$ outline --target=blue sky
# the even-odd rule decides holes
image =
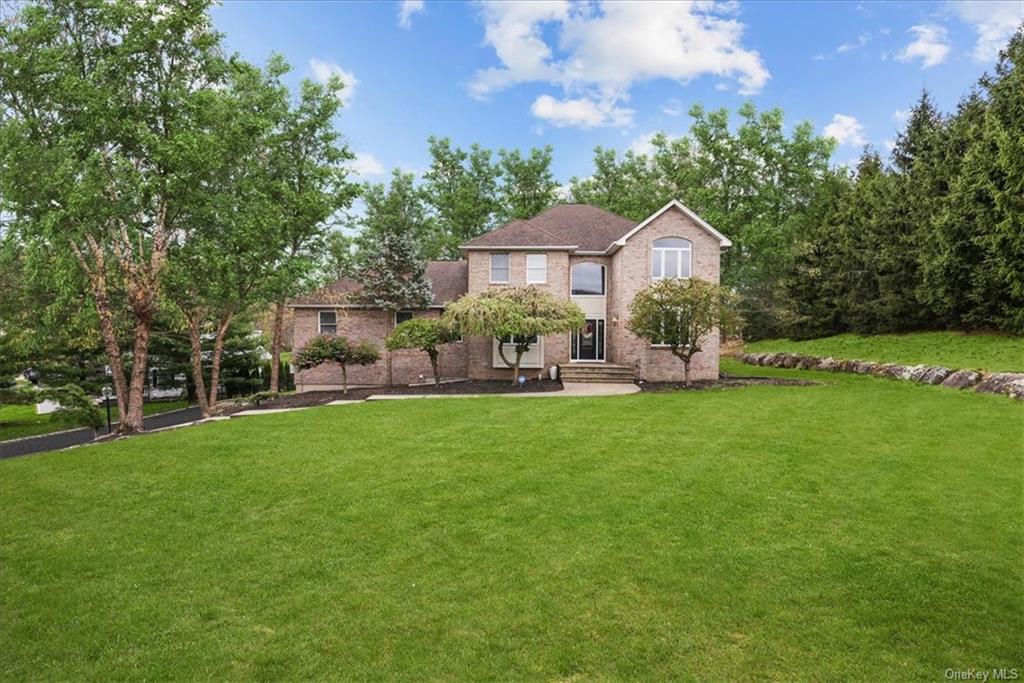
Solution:
[[[734,110],[747,99],[761,108],[781,107],[789,124],[804,120],[840,140],[835,162],[854,160],[865,142],[884,150],[922,87],[928,87],[942,109],[949,112],[983,72],[992,68],[998,50],[1024,16],[1024,1],[871,3],[867,2],[526,3],[388,2],[268,2],[229,0],[213,10],[215,26],[224,33],[228,48],[259,64],[278,51],[294,66],[294,80],[338,74],[355,86],[341,95],[346,104],[336,123],[360,158],[356,165],[365,180],[382,180],[393,166],[421,172],[428,166],[427,135],[449,136],[460,146],[478,142],[490,148],[553,145],[559,181],[589,173],[594,146],[641,149],[652,131],[684,134],[689,123],[686,111],[695,103]]]

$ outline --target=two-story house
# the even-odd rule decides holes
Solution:
[[[357,284],[344,278],[324,289],[293,301],[295,348],[300,348],[312,335],[337,332],[357,340],[369,339],[381,345],[392,326],[414,316],[440,316],[446,304],[467,293],[476,293],[495,286],[534,285],[576,302],[586,314],[587,324],[580,332],[539,338],[523,359],[524,374],[535,376],[557,364],[567,378],[582,372],[621,378],[660,381],[682,380],[683,366],[668,350],[638,338],[626,329],[630,303],[638,292],[661,278],[690,277],[719,282],[721,251],[732,245],[728,239],[679,202],[674,200],[639,224],[593,206],[577,204],[558,205],[528,220],[516,220],[461,245],[465,260],[429,262],[426,273],[433,290],[433,302],[427,310],[398,311],[393,321],[388,313],[359,305]],[[445,377],[508,378],[508,369],[498,355],[496,339],[469,337],[445,347],[439,363]],[[392,355],[393,378],[396,383],[412,383],[432,376],[425,353],[403,350]],[[323,366],[297,374],[296,383],[300,391],[338,388],[338,368]],[[718,378],[718,339],[713,339],[695,358],[690,370],[693,380]],[[384,361],[371,366],[349,370],[349,383],[371,385],[387,381]]]

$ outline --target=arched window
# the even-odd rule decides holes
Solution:
[[[692,243],[687,239],[676,237],[665,237],[654,241],[652,247],[652,260],[651,271],[653,280],[659,280],[665,278],[691,278],[692,254]]]
[[[605,269],[602,265],[591,262],[582,262],[573,266],[571,270],[571,295],[595,295],[600,296],[605,294]]]

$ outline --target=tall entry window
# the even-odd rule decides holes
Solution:
[[[653,280],[658,280],[666,278],[691,278],[692,262],[692,243],[687,239],[676,237],[665,237],[654,241],[652,247],[652,260],[651,271]]]
[[[605,269],[602,265],[591,262],[582,262],[573,266],[571,272],[571,294],[581,296],[603,296],[605,292]]]

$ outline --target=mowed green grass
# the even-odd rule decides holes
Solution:
[[[945,668],[1021,667],[1024,650],[1024,405],[1002,397],[857,376],[766,369],[770,374],[821,379],[821,386],[772,386],[590,399],[500,398],[385,401],[241,418],[80,449],[0,462],[0,678],[7,679],[502,679],[572,680],[942,678]]]
[[[35,405],[8,405],[0,404],[0,441],[31,436],[69,429],[74,429],[80,426],[61,419],[53,413],[40,415],[36,413]],[[145,403],[143,407],[144,414],[148,415],[180,409],[187,407],[187,400],[157,401]],[[111,407],[112,420],[117,420],[119,415],[116,405]],[[105,407],[101,405],[101,410],[105,411]]]
[[[946,331],[870,336],[844,334],[812,340],[796,341],[786,339],[764,340],[746,344],[744,348],[749,352],[789,352],[816,356],[908,364],[940,365],[955,369],[974,369],[992,371],[1013,371],[1024,372],[1024,337],[991,333],[967,333]]]

